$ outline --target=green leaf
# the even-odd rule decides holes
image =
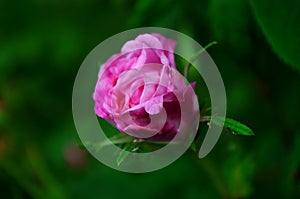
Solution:
[[[217,117],[213,117],[207,116],[201,118],[201,122],[208,122],[208,124],[214,123],[213,124],[223,127],[222,126],[226,129],[231,131],[234,135],[238,135],[253,136],[254,134],[252,130],[247,126],[233,119],[229,118]]]
[[[299,24],[300,14],[299,10],[300,6],[300,0],[291,0],[286,2],[279,0],[251,0],[251,6],[258,23],[271,46],[273,50],[283,61],[292,66],[300,72],[300,59],[299,55],[300,49],[300,28]]]
[[[227,118],[225,118],[225,120],[224,127],[230,129],[234,134],[241,135],[253,136],[254,134],[252,130],[253,129],[251,129],[247,126],[233,119]]]

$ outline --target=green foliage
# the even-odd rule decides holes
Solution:
[[[213,122],[218,123],[220,122],[217,120],[222,120],[220,121],[224,122],[224,126],[225,128],[230,130],[234,134],[240,135],[253,136],[254,134],[252,130],[250,128],[243,124],[233,119],[229,118],[219,118],[215,120],[213,118]]]
[[[300,1],[296,0],[283,1],[277,0],[267,0],[263,1],[259,0],[250,0],[252,9],[257,20],[263,32],[275,53],[284,61],[289,64],[294,68],[300,71],[300,59],[298,54],[300,50],[300,28],[299,24],[300,14],[299,10],[300,6]]]
[[[218,40],[221,45],[226,45],[225,47],[229,50],[239,54],[243,53],[247,53],[251,44],[250,43],[249,35],[251,30],[249,30],[250,19],[248,5],[247,1],[241,0],[230,0],[232,1],[224,0],[211,0],[208,5],[209,13],[209,22],[211,23],[212,31],[212,38]]]
[[[217,117],[204,116],[201,118],[201,122],[207,122],[209,126],[210,125],[213,124],[218,126],[223,127],[227,130],[231,131],[234,135],[238,135],[253,136],[254,134],[252,130],[247,126],[233,119],[229,118]]]
[[[240,150],[231,155],[231,160],[226,162],[227,163],[223,166],[223,170],[222,172],[225,177],[227,183],[228,189],[228,191],[233,198],[249,197],[253,191],[252,185],[254,170],[255,172],[255,164],[253,161],[253,157],[246,152],[247,149],[240,149]],[[247,154],[245,157],[245,153]]]

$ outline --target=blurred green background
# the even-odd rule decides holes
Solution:
[[[11,1],[5,0],[0,2],[0,136],[0,198],[171,198],[295,198],[300,197],[300,134],[298,125],[300,106],[300,36],[300,1],[296,0],[281,1],[277,0],[193,0],[189,1],[155,0],[135,0],[87,1],[83,0],[47,1],[30,0],[26,1]],[[215,39],[219,44],[207,50],[219,68],[226,86],[228,105],[228,115],[250,126],[254,131],[255,137],[243,137],[224,132],[213,151],[205,158],[199,160],[192,154],[188,152],[173,164],[161,170],[144,174],[128,174],[113,170],[96,161],[91,155],[77,147],[78,137],[72,118],[71,104],[72,88],[77,71],[86,55],[99,43],[109,37],[124,30],[146,26],[156,26],[174,29],[192,37],[204,46]]]

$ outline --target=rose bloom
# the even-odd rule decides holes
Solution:
[[[189,92],[191,86],[186,84],[183,78],[176,69],[174,58],[174,50],[176,43],[174,40],[168,39],[158,34],[143,34],[130,41],[126,42],[122,48],[121,53],[111,56],[101,67],[98,75],[98,79],[93,96],[95,103],[95,113],[99,116],[109,121],[122,132],[125,132],[135,137],[164,140],[165,139],[169,140],[177,134],[181,122],[188,124],[189,121],[181,121],[182,107],[180,105],[182,101],[190,101],[191,106],[197,104],[197,99],[193,92]],[[191,110],[196,112],[198,107],[194,106]]]

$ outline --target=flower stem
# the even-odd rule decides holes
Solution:
[[[222,180],[222,176],[220,172],[215,164],[211,159],[207,158],[203,159],[199,159],[198,157],[195,157],[197,163],[203,170],[214,185],[217,190],[223,199],[224,198],[228,198],[229,195],[227,189],[226,184]]]
[[[187,75],[190,68],[193,62],[205,51],[212,46],[218,43],[216,41],[212,41],[214,42],[211,42],[204,47],[195,54],[192,57],[187,65],[185,66],[184,71],[184,77],[188,78],[187,77]]]

